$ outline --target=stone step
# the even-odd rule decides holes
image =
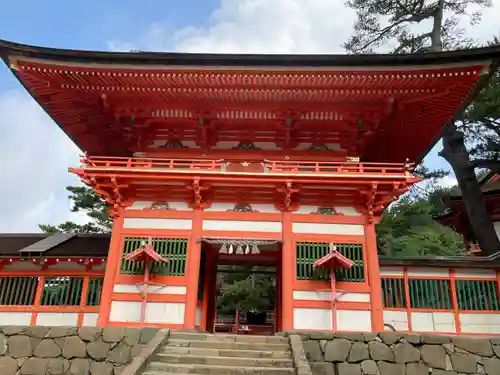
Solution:
[[[181,374],[196,374],[203,375],[207,374],[214,375],[281,375],[294,374],[295,372],[294,368],[271,367],[230,366],[216,365],[190,364],[167,363],[158,361],[153,361],[148,366],[148,370],[142,375],[154,374],[156,372],[161,374],[161,371],[168,373]]]
[[[182,340],[170,337],[167,343],[166,347],[184,347],[199,348],[224,349],[249,350],[272,351],[289,351],[289,344],[258,343],[252,342],[219,341],[193,340]]]
[[[245,335],[223,334],[195,333],[185,332],[172,332],[170,337],[174,339],[185,340],[208,341],[240,342],[251,343],[260,343],[283,344],[288,344],[290,339],[286,338],[277,336],[263,336]]]
[[[293,367],[293,363],[291,359],[258,358],[231,357],[217,356],[212,356],[177,354],[158,353],[156,360],[162,362],[185,364],[199,364],[212,365],[235,366],[266,367]]]
[[[292,358],[290,350],[276,350],[274,351],[258,350],[230,349],[201,348],[192,347],[170,346],[165,346],[162,351],[162,353],[167,353],[187,355],[214,356],[232,357],[255,358],[265,358],[288,359]]]

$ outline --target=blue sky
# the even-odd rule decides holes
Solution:
[[[0,39],[50,47],[98,50],[164,50],[190,52],[293,53],[342,53],[341,44],[349,36],[355,15],[344,7],[344,0],[111,0],[104,1],[92,0],[72,2],[57,0],[26,0],[22,2],[4,2],[0,19]],[[69,213],[69,204],[64,186],[79,183],[76,178],[67,172],[67,167],[78,164],[78,150],[26,93],[4,65],[0,65],[0,195],[0,232],[38,232],[37,223],[58,223],[65,220],[84,221],[84,217]],[[494,8],[486,13],[481,24],[472,28],[465,24],[469,35],[483,40],[500,31],[496,15],[500,14],[500,0],[494,0]],[[433,168],[448,167],[436,154],[438,147],[426,158],[426,164]]]

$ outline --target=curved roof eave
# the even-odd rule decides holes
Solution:
[[[286,67],[360,66],[364,67],[422,65],[432,64],[439,65],[484,61],[500,59],[500,46],[494,46],[447,52],[407,54],[374,54],[358,55],[336,54],[291,55],[279,54],[231,54],[197,53],[151,52],[110,52],[77,50],[41,47],[11,42],[0,39],[0,54],[5,61],[11,55],[70,62],[117,63],[123,64],[158,65],[210,66],[217,65],[221,66]]]

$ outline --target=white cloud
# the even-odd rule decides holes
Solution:
[[[108,43],[109,48],[115,50],[175,50],[185,52],[244,53],[342,53],[342,45],[351,34],[355,16],[354,11],[345,7],[345,0],[221,0],[218,8],[213,11],[206,26],[189,26],[172,33],[170,28],[157,22],[153,23],[134,40],[126,41],[116,40]],[[484,42],[494,35],[500,35],[500,28],[497,17],[500,13],[500,0],[493,0],[493,7],[485,11],[480,25],[471,26],[465,16],[461,23],[468,35]]]
[[[79,180],[74,176],[68,173],[67,168],[72,165],[78,165],[79,157],[79,150],[67,137],[48,117],[33,99],[25,92],[18,90],[0,94],[0,119],[1,131],[0,164],[0,232],[39,232],[37,224],[57,224],[66,220],[84,221],[82,216],[70,213],[70,203],[67,199],[66,185],[77,184]]]

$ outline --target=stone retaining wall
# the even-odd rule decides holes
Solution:
[[[428,375],[431,371],[433,375],[475,374],[500,375],[500,338],[479,338],[460,336],[449,336],[418,334],[402,334],[394,332],[389,332],[377,334],[367,333],[320,333],[288,332],[297,334],[301,336],[306,355],[314,375]]]
[[[138,329],[134,328],[109,327],[105,328],[87,327],[77,328],[33,326],[35,327],[0,327],[0,375],[119,375],[133,358],[139,354],[145,345],[154,338],[157,329],[149,328]]]

